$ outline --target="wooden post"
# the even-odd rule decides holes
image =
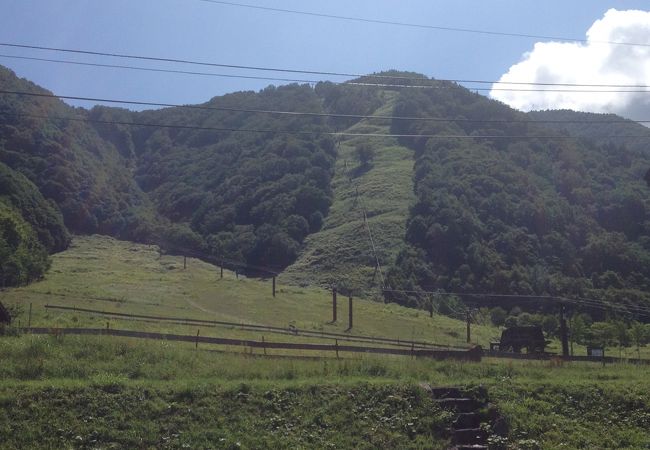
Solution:
[[[332,291],[332,321],[334,324],[337,320],[337,290],[335,286]]]
[[[411,356],[413,360],[414,358],[414,342],[412,342],[411,349]]]
[[[200,329],[197,329],[197,332],[195,344],[195,348],[198,349],[198,345],[199,339]]]
[[[337,360],[339,358],[338,343],[338,339],[335,339],[335,346],[336,356]]]
[[[107,321],[106,324],[106,329],[109,330],[109,321]]]
[[[568,333],[566,321],[565,316],[565,309],[564,305],[561,305],[560,310],[560,335],[562,346],[562,353],[564,357],[568,357],[569,355]]]
[[[275,299],[276,296],[276,278],[277,277],[273,276],[272,283],[272,294]]]
[[[353,303],[352,296],[349,296],[349,325],[348,329],[352,329],[353,325]]]
[[[32,316],[32,303],[30,303],[29,312],[28,324],[28,328],[31,328]]]
[[[238,279],[238,274],[239,276],[238,272],[238,269],[235,270],[236,279]]]
[[[187,266],[186,261],[186,256],[182,257],[184,258],[183,261],[184,265],[184,269],[186,269]]]
[[[264,336],[262,336],[263,350],[265,356],[267,353],[265,344],[265,340]]]
[[[220,267],[220,278],[223,279],[223,260]]]
[[[466,332],[467,336],[466,337],[467,343],[471,343],[471,312],[469,308],[468,308],[466,312],[466,328],[467,328]]]

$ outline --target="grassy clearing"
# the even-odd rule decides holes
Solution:
[[[25,287],[3,291],[0,298],[6,305],[21,304],[25,310],[19,320],[25,325],[30,302],[33,306],[32,326],[49,327],[106,327],[106,318],[83,313],[65,312],[44,309],[47,303],[115,312],[260,324],[344,333],[347,328],[347,298],[339,298],[339,321],[331,325],[331,293],[321,289],[279,285],[276,299],[272,297],[270,282],[243,278],[227,271],[221,280],[218,268],[194,259],[187,259],[187,269],[183,270],[183,257],[159,256],[155,247],[139,245],[99,236],[75,237],[72,248],[53,257],[53,267],[44,280]],[[462,322],[442,316],[429,317],[426,313],[394,305],[354,299],[354,334],[426,341],[449,345],[464,345],[465,326]],[[196,335],[197,328],[184,325],[111,319],[109,324],[112,328],[133,329]],[[227,328],[200,327],[200,335],[261,339],[262,333],[245,332]],[[473,332],[476,341],[485,344],[498,332],[495,328],[476,326]],[[306,338],[280,335],[265,335],[266,340],[285,340],[314,341]]]
[[[310,236],[306,239],[303,251],[296,262],[281,275],[281,279],[288,283],[302,285],[330,286],[335,283],[370,292],[379,286],[379,276],[373,278],[375,260],[363,221],[362,208],[366,209],[381,264],[386,266],[392,263],[404,237],[408,209],[415,201],[413,190],[413,150],[400,146],[395,139],[378,138],[372,139],[364,138],[363,142],[369,142],[376,154],[368,170],[358,170],[359,163],[355,151],[356,144],[362,142],[357,138],[341,139],[333,181],[334,199],[330,212],[321,231]],[[389,134],[389,124],[385,121],[364,120],[349,129],[348,132]],[[375,114],[380,115],[391,115],[395,93],[385,92],[386,102]]]

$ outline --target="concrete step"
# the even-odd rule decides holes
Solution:
[[[469,413],[474,412],[478,409],[483,406],[481,403],[473,399],[467,398],[444,398],[442,399],[435,399],[436,403],[443,409],[456,411],[458,413]]]
[[[471,428],[467,429],[457,429],[453,431],[452,440],[454,444],[459,445],[487,445],[488,435],[487,431],[479,428]]]
[[[472,411],[467,413],[460,413],[452,424],[453,429],[462,429],[477,428],[480,426],[481,420],[480,416]]]
[[[466,397],[462,389],[457,387],[431,387],[430,393],[434,399],[457,398],[462,398]]]

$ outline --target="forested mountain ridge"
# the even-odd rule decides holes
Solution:
[[[567,122],[569,112],[522,113],[451,83],[438,83],[439,89],[408,89],[323,83],[265,88],[259,92],[240,92],[215,98],[202,105],[135,112],[115,107],[73,108],[56,99],[0,95],[0,162],[34,184],[52,210],[46,214],[54,228],[59,210],[68,229],[75,233],[101,233],[196,251],[231,264],[281,271],[290,266],[286,280],[299,283],[338,284],[364,292],[382,285],[376,262],[383,266],[387,299],[414,306],[422,301],[417,291],[473,292],[581,296],[620,302],[647,302],[650,289],[650,196],[642,176],[650,165],[650,153],[643,148],[644,139],[620,143],[597,140],[598,135],[648,133],[635,124],[608,124],[608,128]],[[423,120],[283,115],[250,112],[262,110],[432,118]],[[0,77],[2,89],[48,93],[3,68]],[[34,225],[19,207],[4,200],[15,220]],[[332,131],[347,131],[374,136],[333,137]],[[387,133],[421,136],[398,139],[380,136]],[[546,120],[567,121],[562,129]],[[558,134],[573,134],[581,139],[557,138]],[[43,241],[42,246],[49,251],[58,250]]]
[[[74,233],[101,233],[129,239],[138,238],[139,229],[148,200],[133,179],[128,169],[132,164],[130,159],[121,155],[120,150],[109,141],[101,137],[93,126],[80,120],[65,120],[66,117],[84,118],[87,110],[71,107],[56,98],[2,95],[0,99],[0,162],[19,172],[36,185],[43,196],[56,204],[62,213],[67,228]],[[28,81],[18,78],[8,69],[0,68],[0,86],[6,90],[44,94],[50,93]]]
[[[418,200],[411,210],[406,233],[407,248],[400,254],[388,277],[391,288],[405,290],[442,290],[454,292],[479,292],[587,297],[619,302],[650,302],[650,248],[649,193],[642,176],[650,165],[650,152],[634,150],[596,141],[598,135],[625,134],[614,123],[609,130],[591,133],[594,140],[554,138],[559,132],[536,124],[524,114],[461,88],[449,88],[416,93],[404,90],[394,115],[409,116],[453,117],[456,122],[394,122],[393,132],[435,136],[430,138],[404,140],[416,153],[414,176]],[[417,304],[420,296],[392,293],[390,298],[405,303]]]
[[[41,276],[49,267],[48,253],[65,249],[70,241],[70,237],[63,223],[62,217],[57,207],[44,199],[36,187],[21,174],[0,163],[0,287],[26,283]]]
[[[320,228],[331,204],[330,181],[335,154],[334,141],[326,133],[329,129],[323,118],[315,116],[283,116],[212,110],[215,102],[222,108],[322,112],[322,101],[309,86],[290,85],[278,88],[270,87],[258,93],[242,92],[220,97],[195,108],[170,108],[154,111],[134,112],[117,108],[96,107],[90,110],[72,108],[55,98],[5,95],[0,100],[0,162],[25,175],[61,211],[68,229],[76,233],[102,233],[129,239],[160,243],[171,248],[197,251],[245,266],[263,266],[279,271],[295,258],[300,245],[306,235]],[[50,94],[26,80],[19,79],[8,69],[0,71],[0,85],[4,90]],[[147,124],[169,124],[176,128],[152,126]],[[244,128],[257,132],[237,132]]]

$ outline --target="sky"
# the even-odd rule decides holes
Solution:
[[[247,8],[196,0],[3,0],[0,22],[0,42],[180,59],[226,64],[361,74],[391,69],[411,71],[442,79],[531,82],[543,81],[585,84],[650,84],[650,7],[647,1],[551,0],[408,0],[330,0],[326,2],[290,0],[232,0],[244,4],[416,24],[592,40],[587,43],[563,42],[556,39],[529,38],[448,31],[352,21]],[[59,95],[111,98],[176,104],[201,103],[215,96],[239,90],[260,90],[274,81],[162,73],[94,67],[10,58],[6,56],[32,57],[238,75],[344,81],[346,77],[290,74],[140,61],[22,49],[0,46],[0,64]],[[631,118],[650,118],[650,106],[644,93],[531,93],[494,90],[482,92],[521,110],[567,108],[600,112],[614,112]],[[634,41],[648,46],[617,46],[598,44],[600,40]],[[75,102],[87,108],[93,104]]]

